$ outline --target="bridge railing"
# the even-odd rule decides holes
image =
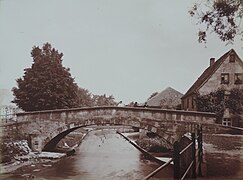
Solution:
[[[197,176],[202,176],[202,165],[201,167],[202,161],[203,152],[202,149],[202,127],[200,126],[197,130],[196,132],[192,133],[190,138],[186,138],[189,140],[184,142],[182,138],[180,141],[176,141],[173,146],[174,150],[174,154],[173,157],[169,161],[162,165],[158,168],[145,177],[144,180],[147,180],[151,178],[166,167],[173,162],[174,174],[174,179],[180,179],[182,180],[186,178],[196,179]]]

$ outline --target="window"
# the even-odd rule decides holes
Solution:
[[[243,73],[235,73],[235,79],[234,77],[235,83],[236,84],[243,84]]]
[[[229,62],[234,63],[235,61],[235,56],[236,55],[232,54],[230,56]]]
[[[229,73],[224,73],[222,74],[221,75],[221,84],[229,84]]]
[[[228,126],[232,126],[231,119],[229,118],[224,118],[222,121],[222,125]]]

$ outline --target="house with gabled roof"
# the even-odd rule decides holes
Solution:
[[[185,110],[196,111],[197,109],[195,101],[195,98],[197,94],[204,95],[209,94],[218,90],[219,89],[223,89],[227,91],[229,91],[234,88],[243,88],[243,63],[239,56],[237,54],[234,49],[231,49],[231,50],[227,52],[217,60],[215,62],[215,58],[211,58],[209,67],[204,71],[201,75],[189,89],[181,99],[182,105],[182,109]],[[231,125],[230,120],[229,123],[224,123],[224,121],[221,122],[225,125]]]
[[[181,98],[183,95],[183,94],[176,90],[170,87],[168,87],[162,91],[159,93],[158,93],[152,97],[148,98],[148,100],[146,102],[147,106],[150,107],[160,108],[169,109],[174,109],[181,104]]]

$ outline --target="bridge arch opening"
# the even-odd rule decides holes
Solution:
[[[104,127],[108,125],[110,126],[108,127],[115,126],[127,126],[131,127],[134,131],[135,132],[139,132],[139,130],[145,130],[146,134],[148,137],[152,135],[152,137],[158,136],[159,137],[172,147],[173,146],[172,143],[165,138],[160,135],[156,133],[151,131],[152,128],[148,128],[140,127],[124,124],[106,124],[98,125],[94,123],[93,124],[85,125],[83,125],[71,128],[64,131],[60,133],[53,138],[52,139],[48,138],[47,141],[49,141],[45,144],[43,149],[42,150],[42,151],[46,151],[50,152],[55,151],[58,143],[66,136],[70,133],[78,129],[91,126],[95,126],[99,127],[100,126]]]

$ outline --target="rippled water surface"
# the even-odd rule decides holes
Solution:
[[[47,179],[104,179],[102,180],[109,179],[141,179],[160,166],[160,165],[147,159],[143,157],[142,153],[138,150],[122,137],[113,130],[99,130],[90,132],[85,138],[74,156],[70,156],[61,160],[50,167],[42,169],[38,172],[32,172],[36,178]],[[172,169],[169,167],[155,177],[163,177],[167,179],[172,177]]]

